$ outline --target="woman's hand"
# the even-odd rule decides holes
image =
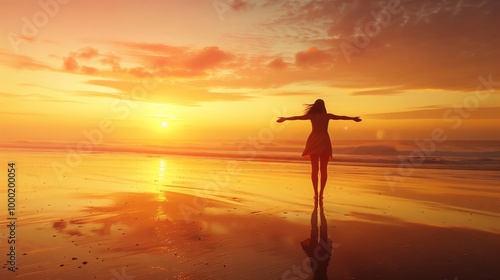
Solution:
[[[353,120],[353,121],[357,122],[361,122],[362,120],[359,116],[358,117],[354,117]]]
[[[277,121],[279,123],[281,123],[285,121],[287,119],[284,117],[279,117]]]

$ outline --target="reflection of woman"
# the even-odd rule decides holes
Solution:
[[[320,214],[321,224],[319,228],[319,241],[318,238],[318,221],[317,214],[318,202],[315,201],[314,209],[311,216],[311,230],[310,237],[300,243],[304,251],[309,257],[312,270],[314,274],[314,279],[323,280],[328,280],[327,269],[332,253],[332,240],[327,237],[327,223],[323,208],[323,203],[320,203]]]
[[[311,160],[311,178],[314,190],[315,198],[318,198],[318,170],[321,170],[321,186],[319,196],[319,198],[322,198],[327,179],[327,167],[328,161],[332,156],[332,148],[330,138],[328,132],[328,126],[329,120],[352,120],[358,122],[362,120],[358,117],[339,116],[329,113],[327,113],[324,101],[320,99],[317,99],[314,104],[308,104],[304,115],[300,116],[286,117],[280,117],[276,122],[283,122],[287,120],[310,120],[312,125],[312,131],[307,140],[302,156]]]

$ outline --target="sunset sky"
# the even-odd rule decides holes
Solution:
[[[324,99],[330,112],[341,115],[361,116],[364,122],[336,122],[331,124],[330,132],[333,139],[368,139],[407,140],[429,138],[434,128],[443,128],[451,140],[500,140],[500,16],[500,0],[416,0],[410,1],[294,0],[147,0],[143,1],[53,0],[28,1],[6,0],[0,2],[0,35],[0,105],[1,144],[24,141],[68,143],[82,138],[82,131],[97,129],[103,120],[114,130],[105,134],[105,143],[134,141],[149,144],[186,140],[196,141],[245,139],[270,126],[279,115],[297,115],[303,113],[303,103],[312,103],[318,98]],[[308,122],[284,124],[286,128],[275,135],[276,139],[303,141],[310,129]]]

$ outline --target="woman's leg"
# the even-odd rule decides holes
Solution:
[[[318,180],[319,160],[319,155],[310,155],[311,165],[311,178],[313,186],[314,192],[314,197],[317,198],[318,196]]]
[[[330,155],[321,155],[320,158],[320,165],[321,181],[321,185],[319,197],[322,198],[323,198],[323,192],[326,185],[328,175],[327,174],[327,166]]]

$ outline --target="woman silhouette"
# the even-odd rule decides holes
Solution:
[[[312,125],[312,131],[307,140],[302,156],[310,160],[311,164],[311,178],[314,190],[314,198],[318,200],[318,169],[321,173],[321,186],[319,196],[319,198],[323,198],[323,193],[327,179],[327,168],[328,160],[332,158],[332,147],[330,138],[328,132],[328,126],[329,120],[352,120],[358,122],[362,120],[358,117],[339,116],[327,112],[324,101],[321,99],[317,99],[314,104],[307,104],[306,107],[305,114],[300,116],[285,117],[281,117],[276,121],[280,123],[289,120],[310,120]]]

